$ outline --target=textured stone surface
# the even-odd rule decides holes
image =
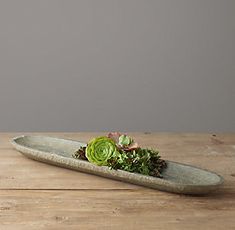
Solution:
[[[14,147],[26,156],[33,159],[47,163],[79,171],[93,174],[127,182],[152,188],[170,192],[188,194],[203,194],[208,193],[218,188],[223,183],[223,178],[214,173],[191,166],[170,161],[168,161],[168,167],[163,173],[163,179],[117,170],[111,170],[106,167],[97,166],[85,161],[74,159],[73,160],[72,155],[83,143],[76,141],[43,136],[21,136],[13,139],[12,143]]]

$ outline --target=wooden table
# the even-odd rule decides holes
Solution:
[[[121,182],[82,173],[49,165],[28,159],[12,148],[9,141],[14,136],[21,135],[21,133],[1,133],[0,138],[0,229],[5,230],[64,229],[116,229],[120,230],[127,229],[191,229],[217,229],[230,230],[235,229],[235,134],[204,134],[130,133],[142,146],[157,147],[165,159],[187,163],[214,171],[222,175],[226,179],[223,187],[213,194],[205,196],[187,196],[167,193]],[[102,133],[45,133],[42,135],[48,135],[79,140],[86,142],[91,138]]]

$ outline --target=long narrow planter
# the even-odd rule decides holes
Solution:
[[[223,183],[223,178],[217,174],[198,168],[192,166],[169,161],[167,161],[167,168],[162,172],[163,178],[159,178],[128,172],[121,170],[112,170],[105,166],[97,166],[86,161],[72,158],[72,154],[81,146],[86,144],[77,141],[43,136],[21,136],[19,137],[15,137],[12,141],[13,146],[24,155],[32,159],[66,168],[114,179],[160,190],[169,192],[187,194],[203,194],[211,192],[218,188]]]

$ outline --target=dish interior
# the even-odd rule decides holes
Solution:
[[[188,185],[201,185],[199,186],[220,184],[222,182],[222,178],[216,174],[199,168],[170,161],[167,161],[168,165],[166,169],[163,170],[162,174],[164,179],[172,182],[173,183]],[[76,141],[56,138],[40,136],[22,136],[24,137],[16,138],[14,141],[18,144],[25,147],[39,150],[45,152],[49,154],[56,154],[65,157],[72,158],[72,154],[81,146],[85,146],[87,144]]]

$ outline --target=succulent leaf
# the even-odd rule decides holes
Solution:
[[[113,140],[107,137],[99,137],[91,140],[88,144],[86,150],[86,156],[88,160],[89,161],[97,165],[102,166],[108,165],[107,161],[112,157],[116,155],[118,151],[115,143]]]
[[[119,137],[119,142],[117,143],[121,146],[129,146],[133,141],[134,140],[130,137],[126,135],[122,135]]]

